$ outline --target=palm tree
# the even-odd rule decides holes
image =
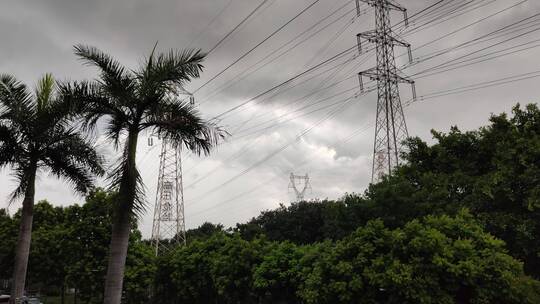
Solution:
[[[12,291],[11,296],[12,301],[23,296],[31,239],[36,177],[41,171],[45,171],[53,175],[64,179],[71,183],[77,192],[86,193],[92,185],[94,174],[103,174],[102,161],[92,146],[77,130],[74,125],[74,107],[61,99],[57,98],[57,88],[52,75],[46,75],[39,81],[34,94],[23,84],[10,75],[0,75],[0,168],[11,167],[18,184],[11,196],[12,200],[23,197],[21,222],[15,256]]]
[[[137,145],[140,133],[145,130],[159,136],[177,148],[183,146],[197,154],[208,154],[211,150],[226,133],[214,124],[203,120],[197,110],[187,101],[179,97],[184,85],[193,78],[198,78],[203,67],[201,63],[206,56],[199,51],[190,50],[179,52],[155,53],[155,48],[138,69],[128,70],[110,56],[93,47],[77,45],[74,53],[87,64],[96,66],[100,72],[99,80],[90,82],[85,81],[64,84],[62,89],[64,97],[80,104],[87,127],[94,128],[99,120],[105,124],[105,133],[118,150],[123,141],[122,153],[117,164],[110,176],[111,186],[119,194],[113,223],[104,296],[104,304],[120,304],[121,298],[125,263],[132,221],[144,210],[143,183],[136,165]]]

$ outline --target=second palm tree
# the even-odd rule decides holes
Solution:
[[[121,300],[123,280],[130,231],[133,220],[143,211],[144,203],[142,180],[136,165],[137,146],[140,133],[145,130],[155,133],[177,147],[184,146],[195,154],[208,153],[226,133],[212,123],[203,120],[193,105],[177,96],[184,85],[193,78],[198,78],[203,67],[204,54],[197,51],[170,52],[157,54],[153,51],[137,70],[128,70],[110,56],[93,47],[77,45],[74,53],[86,63],[98,67],[100,74],[99,80],[92,82],[77,82],[63,85],[62,90],[65,99],[79,104],[88,128],[96,125],[98,120],[105,119],[104,131],[118,149],[122,143],[122,153],[117,166],[110,175],[111,187],[118,192],[118,202],[116,206],[112,231],[104,297],[104,304],[119,304]]]

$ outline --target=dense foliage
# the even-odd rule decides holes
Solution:
[[[340,241],[328,241],[307,245],[298,245],[288,242],[271,242],[264,239],[244,240],[236,234],[219,233],[204,241],[195,241],[160,260],[156,282],[159,303],[244,303],[344,303],[532,303],[517,286],[522,286],[522,280],[535,284],[535,281],[525,279],[521,263],[507,254],[503,242],[484,232],[481,226],[468,213],[460,213],[456,217],[442,216],[429,216],[420,220],[413,220],[401,228],[393,229],[386,227],[381,220],[371,221]]]
[[[103,279],[105,275],[107,253],[110,240],[112,206],[116,194],[95,190],[89,194],[84,205],[74,205],[67,207],[54,207],[44,200],[36,204],[34,212],[34,227],[28,274],[28,290],[51,295],[64,295],[67,289],[76,288],[77,298],[85,303],[101,303],[103,294]],[[148,290],[151,284],[155,268],[153,251],[141,238],[140,232],[133,230],[131,237],[132,245],[128,253],[126,277],[125,297],[132,303],[143,303],[149,299]],[[10,244],[16,242],[16,231],[20,217],[20,211],[9,218],[3,209],[0,213],[0,238],[3,244]],[[13,264],[14,246],[0,246],[0,278],[8,278]]]

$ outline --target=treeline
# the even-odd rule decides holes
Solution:
[[[417,138],[408,141],[407,164],[378,184],[371,185],[363,195],[349,194],[338,200],[303,202],[264,212],[247,223],[229,229],[208,223],[188,232],[188,245],[180,247],[168,255],[155,259],[151,248],[136,229],[132,230],[124,290],[124,303],[298,303],[540,303],[540,218],[540,110],[533,104],[525,108],[515,107],[511,117],[504,115],[493,116],[488,126],[469,132],[463,132],[454,127],[448,134],[433,132],[435,142],[432,146]],[[54,208],[44,202],[37,205],[29,274],[31,284],[46,284],[50,287],[75,287],[86,303],[99,303],[102,292],[107,247],[110,235],[110,206],[116,195],[96,190],[83,206]],[[0,276],[8,275],[15,228],[18,216],[9,217],[4,214],[0,218],[0,239],[6,240],[0,251]]]
[[[508,255],[503,242],[486,233],[470,214],[464,212],[453,217],[445,216],[428,216],[420,220],[414,220],[399,228],[393,229],[385,226],[381,220],[371,221],[340,241],[327,241],[306,245],[297,245],[291,242],[270,242],[262,236],[250,241],[242,239],[239,234],[217,233],[205,240],[197,240],[170,255],[161,257],[158,266],[156,281],[156,303],[534,303],[540,299],[538,292],[539,283],[525,276],[520,262]]]

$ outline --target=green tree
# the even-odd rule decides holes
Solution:
[[[103,301],[104,289],[103,280],[106,274],[108,245],[110,244],[114,207],[117,199],[117,193],[97,189],[92,191],[86,198],[86,202],[81,206],[76,205],[67,207],[64,210],[66,220],[64,224],[69,232],[65,237],[69,239],[68,246],[63,250],[68,251],[67,284],[77,289],[78,298],[87,303],[98,303]],[[154,275],[155,268],[154,253],[149,244],[141,240],[141,235],[134,223],[130,236],[130,245],[127,256],[124,294],[128,303],[148,303],[148,290]]]
[[[63,85],[63,98],[80,104],[87,126],[95,126],[100,118],[105,118],[106,125],[105,134],[118,146],[125,134],[125,142],[118,165],[111,174],[112,188],[118,192],[118,203],[115,210],[105,286],[104,304],[119,304],[121,300],[122,286],[129,238],[133,215],[142,212],[144,203],[142,181],[136,165],[137,145],[140,133],[145,130],[158,134],[174,147],[178,148],[182,145],[196,154],[207,153],[225,133],[209,122],[204,121],[193,105],[177,96],[185,84],[193,78],[199,77],[204,56],[201,52],[188,51],[157,54],[153,51],[138,70],[128,70],[108,55],[95,48],[79,45],[75,47],[76,55],[88,64],[98,67],[100,71],[100,80],[92,82],[81,82]]]
[[[133,231],[131,235],[126,264],[125,285],[124,287],[126,303],[141,304],[149,303],[150,299],[150,293],[156,273],[156,258],[154,249],[149,242],[143,242],[140,231]]]
[[[156,303],[168,302],[179,303],[256,303],[256,294],[253,287],[252,275],[255,268],[262,260],[265,252],[266,242],[262,240],[245,241],[237,235],[230,235],[223,233],[218,233],[210,238],[202,240],[195,240],[186,246],[180,247],[169,255],[160,258],[156,278]]]
[[[65,209],[66,224],[69,228],[71,241],[68,249],[71,253],[70,257],[72,261],[69,266],[68,270],[67,281],[68,285],[77,289],[77,294],[80,299],[87,302],[97,303],[103,299],[103,281],[106,271],[106,262],[112,224],[112,211],[116,197],[116,193],[112,192],[108,192],[101,189],[95,189],[88,194],[82,206],[76,205],[70,206]]]
[[[191,242],[195,240],[202,240],[207,239],[211,237],[215,234],[224,232],[224,226],[220,224],[214,224],[207,222],[206,222],[196,228],[186,231],[186,238],[188,242]]]
[[[39,81],[35,93],[31,93],[26,86],[9,75],[0,75],[0,167],[10,166],[19,184],[12,194],[12,199],[23,197],[23,205],[13,273],[12,301],[22,296],[24,291],[30,249],[36,177],[40,171],[49,170],[53,175],[63,178],[72,184],[74,189],[84,194],[92,185],[94,174],[102,174],[101,159],[96,153],[92,146],[73,126],[74,107],[68,102],[56,97],[56,85],[51,75],[47,75]]]
[[[66,279],[68,268],[72,262],[73,249],[71,241],[70,230],[64,218],[64,208],[52,206],[48,201],[40,201],[35,205],[34,212],[34,219],[32,237],[32,244],[29,258],[28,275],[27,284],[29,289],[38,290],[46,290],[56,294],[62,294]]]
[[[300,301],[296,293],[299,286],[300,261],[304,256],[308,247],[302,246],[298,246],[290,242],[287,241],[274,243],[268,246],[261,262],[255,269],[253,275],[253,285],[254,291],[258,296],[261,303],[299,303]]]
[[[503,242],[484,232],[481,226],[475,222],[472,216],[466,213],[461,213],[454,218],[446,216],[429,216],[421,220],[415,220],[400,228],[392,230],[384,226],[382,221],[372,221],[348,237],[334,245],[327,243],[316,245],[307,252],[300,262],[302,278],[298,294],[305,303],[527,303],[514,286],[524,276],[521,264],[506,253]]]
[[[410,201],[402,208],[409,208],[409,212],[404,214],[409,218],[428,213],[454,213],[462,207],[468,208],[484,225],[487,231],[505,241],[512,256],[524,261],[526,272],[539,278],[540,274],[540,168],[540,111],[536,105],[531,104],[522,109],[519,105],[514,108],[512,118],[505,114],[493,116],[489,125],[476,131],[462,132],[454,126],[448,134],[433,132],[436,142],[432,147],[419,139],[412,139],[409,143],[408,164],[386,182],[373,188],[370,197],[381,203],[380,194],[390,188],[394,189],[394,198],[386,200],[397,204],[395,197],[407,197]]]
[[[9,278],[12,274],[13,270],[14,252],[15,254],[14,248],[16,247],[17,224],[15,220],[10,216],[8,214],[6,209],[0,209],[0,239],[2,243],[2,246],[0,246],[0,278],[5,279]]]

